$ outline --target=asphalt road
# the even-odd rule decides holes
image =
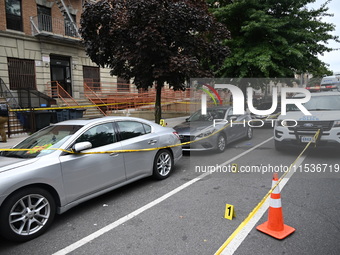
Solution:
[[[70,247],[70,254],[214,254],[261,200],[271,188],[272,173],[237,172],[204,173],[207,166],[216,166],[226,162],[225,168],[234,163],[244,170],[254,168],[263,170],[273,167],[289,167],[295,160],[300,152],[300,149],[283,152],[275,152],[271,129],[256,129],[252,141],[244,140],[231,144],[223,154],[206,152],[186,154],[180,161],[171,177],[162,181],[156,181],[151,178],[144,179],[82,204],[57,217],[48,232],[36,239],[26,243],[12,243],[0,238],[0,254],[66,254],[65,248]],[[339,178],[340,172],[335,172],[335,167],[340,164],[339,151],[325,151],[320,149],[309,152],[297,170],[283,188],[281,193],[285,223],[295,228],[295,233],[283,240],[277,240],[249,227],[249,233],[244,240],[233,245],[236,254],[340,254],[339,234],[340,226]],[[226,204],[234,205],[236,218],[229,220],[224,218]],[[312,171],[311,167],[317,165],[325,167],[325,172]],[[265,212],[255,226],[267,220],[267,212]],[[84,241],[78,248],[74,245],[80,240]],[[98,234],[96,238],[90,239],[92,233]],[[176,192],[172,192],[179,187],[184,188]],[[156,200],[166,195],[162,201]],[[102,229],[109,226],[109,231]],[[333,167],[333,173],[329,172]]]

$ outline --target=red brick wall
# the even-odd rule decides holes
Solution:
[[[30,17],[32,16],[36,16],[37,14],[37,10],[36,1],[34,0],[22,0],[22,10],[23,28],[23,32],[28,35],[30,35],[32,34],[30,21]]]
[[[28,35],[32,35],[31,28],[30,17],[32,16],[36,16],[37,14],[37,5],[35,0],[22,0],[22,10],[23,28],[23,32]],[[72,4],[70,5],[74,8],[72,9],[78,9],[78,11],[76,15],[77,21],[75,22],[79,23],[82,9],[82,0],[65,0],[66,5]],[[5,4],[5,0],[0,0],[0,30],[6,30],[6,17]],[[55,18],[64,19],[64,18],[54,0],[47,0],[50,2],[54,2],[51,11],[52,18]]]
[[[77,19],[76,21],[78,25],[80,23],[80,19],[82,11],[82,0],[70,0],[71,6],[72,4],[73,9],[77,9],[78,11],[76,15],[76,19]]]
[[[6,19],[5,4],[5,0],[0,0],[0,30],[6,30]]]

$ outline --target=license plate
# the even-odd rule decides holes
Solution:
[[[312,141],[313,143],[314,141],[314,140],[312,136],[302,136],[301,138],[301,142],[306,143],[308,143]]]

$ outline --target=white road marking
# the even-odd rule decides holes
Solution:
[[[221,255],[231,255],[234,253],[257,223],[262,217],[269,207],[269,201],[270,197],[268,197],[262,206],[257,212],[254,216],[235,237],[229,244],[222,252]],[[287,175],[279,184],[280,188],[280,192],[281,191],[295,172],[294,168],[295,165],[295,169],[298,169],[299,165],[304,161],[307,156],[308,155],[303,155],[298,159],[290,172]]]
[[[91,234],[76,242],[53,254],[54,255],[62,255],[67,254],[77,249],[109,231],[110,231],[147,210],[160,203],[170,197],[198,181],[202,179],[208,175],[212,173],[210,171],[199,176],[192,180],[187,182],[159,198],[151,202],[140,208],[110,224],[99,230]],[[220,167],[228,164],[252,151],[273,139],[273,136],[257,145],[244,152],[233,158],[221,164]]]

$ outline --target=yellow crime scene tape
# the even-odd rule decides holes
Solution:
[[[315,147],[316,146],[316,142],[318,138],[320,133],[320,128],[315,134],[313,138],[305,147],[295,160],[290,166],[288,170],[282,176],[278,181],[268,192],[258,204],[249,214],[245,219],[236,229],[229,237],[225,242],[217,251],[214,255],[218,255],[222,253],[223,251],[231,242],[236,236],[248,223],[254,216],[261,207],[262,207],[266,200],[275,189],[290,171],[295,164],[302,156],[308,148],[309,147],[311,143],[315,143]]]
[[[290,171],[295,164],[302,156],[309,147],[311,143],[315,143],[316,148],[316,142],[318,138],[320,133],[320,128],[316,133],[313,138],[305,147],[286,172],[282,176],[278,181],[268,192],[253,210],[249,214],[245,219],[229,237],[226,241],[218,250],[214,255],[220,255],[228,245],[253,217],[262,206],[270,195],[281,182]],[[67,153],[76,154],[99,154],[116,153],[120,153],[137,152],[158,150],[162,149],[175,147],[179,146],[186,145],[206,139],[220,132],[229,126],[230,126],[230,123],[222,128],[204,137],[193,141],[190,141],[174,145],[164,146],[165,147],[150,148],[134,150],[116,150],[112,151],[92,152],[86,152],[78,153],[71,150],[67,150],[59,148],[50,148],[34,149],[35,148],[27,149],[0,149],[0,151],[30,151],[34,150],[38,151],[45,150],[59,150]]]
[[[133,104],[130,102],[116,102],[118,103],[103,104],[83,105],[66,106],[50,107],[31,108],[17,109],[9,109],[10,112],[33,111],[52,110],[72,109],[79,108],[91,108],[95,107],[112,106],[122,105],[129,104]],[[172,101],[168,102],[163,102],[160,104],[176,104],[174,103],[181,104],[199,104],[201,103],[191,102],[181,102]],[[154,102],[149,102],[151,103],[137,103],[134,105],[154,105]]]
[[[139,152],[146,151],[161,150],[161,149],[177,147],[179,146],[186,145],[206,139],[220,132],[229,126],[230,126],[230,123],[228,124],[222,128],[204,137],[193,141],[190,141],[173,145],[163,146],[165,147],[150,148],[131,150],[119,150],[109,151],[89,152],[75,152],[72,150],[67,150],[59,148],[40,148],[20,149],[0,149],[0,151],[26,151],[30,152],[33,151],[52,150],[59,150],[67,153],[76,154],[97,154],[118,153]],[[242,122],[233,122],[236,123],[244,123]]]

